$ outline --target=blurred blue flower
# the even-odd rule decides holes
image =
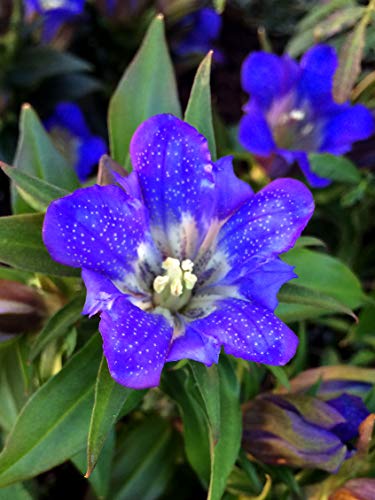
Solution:
[[[44,123],[46,128],[51,135],[55,143],[68,158],[73,165],[80,181],[83,182],[91,175],[101,156],[107,152],[107,147],[104,140],[101,137],[92,135],[87,125],[83,114],[78,105],[71,103],[65,102],[57,105],[53,113]]]
[[[365,139],[371,135],[374,129],[373,119],[369,111],[362,105],[338,104],[334,102],[332,94],[333,78],[338,62],[335,50],[327,45],[317,45],[306,52],[299,65],[287,55],[281,57],[263,52],[254,52],[245,59],[242,69],[242,83],[244,90],[250,94],[251,98],[244,108],[245,113],[240,124],[239,139],[243,146],[253,153],[262,157],[273,158],[278,163],[277,168],[282,176],[287,166],[296,161],[312,187],[326,187],[331,181],[322,178],[313,173],[309,165],[308,154],[312,152],[330,153],[336,155],[344,154],[350,150],[353,142]],[[273,176],[279,176],[274,170]]]
[[[69,266],[80,267],[87,290],[84,314],[101,313],[100,330],[111,376],[119,383],[129,387],[142,388],[157,385],[165,362],[188,358],[210,365],[217,362],[222,345],[228,354],[254,361],[275,365],[285,364],[294,355],[298,341],[294,333],[273,314],[277,301],[276,295],[281,285],[295,276],[291,267],[279,259],[278,255],[291,248],[312,215],[314,204],[310,191],[299,181],[284,179],[275,181],[254,195],[249,185],[234,176],[231,156],[212,163],[206,139],[191,126],[171,115],[156,115],[139,126],[131,141],[130,156],[134,170],[127,178],[113,172],[118,185],[95,186],[82,189],[52,203],[47,210],[43,232],[45,245],[54,259]]]
[[[194,54],[199,54],[206,53],[213,48],[214,43],[218,37],[221,29],[222,21],[221,17],[214,9],[208,8],[204,8],[184,17],[179,24],[178,27],[180,31],[187,31],[186,35],[181,39],[175,49],[175,53],[181,57],[185,57]]]
[[[24,0],[24,3],[26,15],[29,18],[36,14],[42,16],[43,22],[42,39],[47,42],[54,38],[60,28],[64,23],[72,21],[76,17],[83,13],[85,0]]]
[[[243,444],[245,449],[262,462],[272,464],[281,464],[295,467],[324,469],[329,472],[336,472],[344,461],[349,458],[355,453],[355,449],[351,441],[358,436],[360,425],[370,413],[360,397],[343,393],[333,400],[323,401],[315,397],[298,394],[279,395],[275,394],[264,394],[249,402],[244,413],[244,423]]]

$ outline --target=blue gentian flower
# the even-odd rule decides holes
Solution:
[[[43,20],[43,24],[42,39],[47,42],[53,39],[63,24],[71,21],[78,16],[83,13],[85,0],[24,0],[24,4],[27,18],[36,14],[42,16]]]
[[[369,411],[360,397],[343,393],[335,399],[323,401],[316,397],[298,394],[279,395],[275,394],[264,394],[249,402],[244,412],[244,427],[243,442],[244,448],[258,459],[266,463],[306,468],[317,468],[332,472],[336,472],[345,460],[353,456],[356,450],[352,442],[359,435],[359,425],[369,416]]]
[[[273,158],[280,163],[277,168],[285,171],[285,166],[297,162],[310,185],[314,187],[325,187],[331,182],[314,174],[309,166],[308,153],[316,152],[340,155],[350,151],[353,142],[365,139],[371,135],[374,129],[373,119],[369,111],[362,105],[338,104],[334,102],[332,94],[333,78],[338,62],[335,50],[329,46],[317,45],[306,52],[299,65],[287,55],[281,57],[263,52],[254,52],[245,59],[242,69],[242,83],[244,90],[250,94],[250,102],[244,107],[245,114],[240,123],[239,138],[243,146],[251,152],[262,157]]]
[[[184,38],[179,42],[175,49],[176,54],[183,57],[188,56],[195,53],[199,54],[206,53],[213,48],[213,44],[219,36],[222,24],[221,16],[213,9],[209,8],[204,8],[184,17],[179,24],[179,29],[182,30],[187,29],[188,31]]]
[[[80,181],[83,182],[91,175],[101,156],[106,153],[107,149],[105,142],[101,137],[93,135],[87,126],[85,118],[79,106],[73,103],[64,102],[57,105],[53,113],[44,123],[47,129],[55,141],[58,147],[60,144],[62,150],[69,158],[73,164]]]
[[[212,163],[206,139],[191,126],[171,115],[156,115],[139,126],[131,141],[130,155],[134,171],[127,177],[116,176],[119,184],[84,188],[52,203],[47,210],[43,231],[44,242],[52,257],[60,263],[80,268],[88,292],[83,314],[101,313],[100,330],[111,376],[119,383],[131,388],[143,388],[158,385],[164,362],[189,358],[209,365],[218,362],[221,346],[229,354],[249,360],[276,365],[286,364],[294,354],[298,342],[294,333],[272,313],[277,305],[276,295],[281,285],[295,276],[291,267],[277,257],[292,247],[310,218],[314,207],[312,195],[301,182],[290,179],[279,179],[255,195],[249,186],[234,175],[230,156]]]

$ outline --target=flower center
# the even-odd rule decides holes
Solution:
[[[197,276],[193,272],[194,263],[189,259],[181,261],[175,258],[169,257],[162,262],[162,268],[166,273],[156,276],[153,282],[154,296],[154,302],[159,306],[169,309],[174,312],[182,308],[189,300],[191,296],[191,292],[197,281]]]

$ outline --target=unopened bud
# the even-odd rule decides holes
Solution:
[[[0,333],[4,335],[23,333],[35,330],[40,324],[42,319],[46,312],[45,304],[41,295],[33,288],[15,281],[5,280],[0,280]]]

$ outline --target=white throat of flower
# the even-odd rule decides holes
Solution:
[[[177,311],[187,303],[191,295],[191,291],[194,287],[197,281],[197,276],[193,273],[194,263],[189,259],[181,261],[175,258],[169,257],[162,262],[162,269],[165,270],[165,274],[157,276],[153,282],[153,288],[155,292],[154,299],[157,304],[173,311]]]

